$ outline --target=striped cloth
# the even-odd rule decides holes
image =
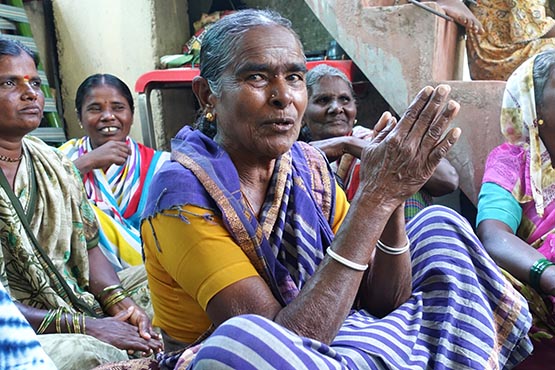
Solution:
[[[531,353],[532,345],[527,335],[531,322],[526,302],[503,277],[500,271],[486,253],[467,221],[455,212],[440,206],[431,206],[422,211],[407,227],[412,246],[411,254],[413,273],[413,294],[407,302],[386,317],[380,319],[373,317],[365,311],[354,311],[348,316],[336,338],[330,346],[309,338],[300,337],[271,321],[256,315],[238,316],[225,322],[204,342],[191,367],[195,369],[455,369],[511,369]]]
[[[83,179],[89,200],[93,203],[96,216],[100,226],[99,245],[116,271],[132,266],[142,264],[142,251],[139,227],[141,215],[145,205],[147,192],[151,179],[164,161],[169,160],[170,154],[166,152],[156,151],[137,142],[128,137],[127,142],[131,152],[126,162],[120,166],[112,164],[106,172],[102,169],[95,169],[83,175]],[[86,136],[79,139],[72,139],[58,148],[72,160],[77,158],[93,150],[89,138]]]
[[[29,369],[56,370],[55,366],[40,346],[35,333],[31,327],[14,304],[2,284],[0,282],[0,369],[5,370],[17,369],[20,370]]]

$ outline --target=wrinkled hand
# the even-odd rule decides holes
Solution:
[[[140,336],[137,327],[127,322],[133,315],[132,309],[126,311],[122,311],[113,317],[108,317],[99,319],[87,318],[86,325],[86,333],[102,341],[112,345],[120,349],[126,350],[130,353],[139,352],[146,356],[161,350],[163,344],[157,339],[146,339]]]
[[[131,151],[125,142],[119,141],[109,141],[80,157],[74,162],[77,167],[83,174],[88,172],[93,169],[106,168],[113,164],[120,165],[124,164],[131,152]]]
[[[455,143],[460,135],[460,129],[456,128],[452,129],[442,138],[449,123],[457,114],[459,109],[459,104],[454,101],[445,102],[451,88],[447,85],[440,85],[434,89],[428,86],[421,90],[398,123],[392,118],[384,129],[379,130],[372,143],[363,149],[361,165],[361,187],[364,192],[381,196],[385,201],[390,200],[395,207],[419,190],[433,173],[437,165]]]

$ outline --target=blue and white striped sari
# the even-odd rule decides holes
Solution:
[[[412,246],[413,293],[408,301],[384,318],[375,318],[364,310],[351,312],[331,345],[327,345],[312,339],[301,337],[260,316],[250,315],[239,316],[224,323],[204,342],[191,367],[195,369],[352,369],[510,369],[530,354],[532,347],[527,333],[531,323],[526,301],[510,286],[485,251],[467,222],[454,211],[440,206],[433,206],[422,211],[407,227]]]

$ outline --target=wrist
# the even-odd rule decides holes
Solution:
[[[550,266],[546,268],[541,276],[540,281],[540,290],[546,294],[550,295],[555,296],[555,266]]]
[[[351,207],[356,204],[363,207],[368,212],[374,213],[382,217],[385,215],[389,215],[388,220],[393,216],[395,212],[404,202],[385,197],[383,196],[381,192],[375,189],[368,189],[361,186],[355,195],[351,203]]]
[[[549,282],[554,280],[549,278],[551,277],[554,264],[548,260],[544,256],[533,263],[529,271],[529,283],[538,293],[542,293],[547,294],[552,288],[552,284]]]
[[[110,316],[114,316],[123,311],[127,311],[130,307],[134,307],[138,310],[141,308],[134,302],[132,298],[128,297],[126,297],[126,298],[114,305],[104,312]]]
[[[104,312],[112,316],[113,316],[119,312],[127,309],[129,306],[135,304],[129,297],[126,291],[119,286],[111,292],[101,300],[100,299],[101,306]]]

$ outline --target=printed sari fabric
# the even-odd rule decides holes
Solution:
[[[352,200],[359,186],[360,178],[360,160],[348,153],[342,156],[339,160],[331,164],[337,175],[342,181],[348,200]],[[433,197],[424,189],[422,189],[415,194],[407,199],[405,203],[405,222],[409,221],[419,212],[426,207],[433,204]],[[361,126],[354,126],[351,135],[361,139],[370,140],[372,137],[372,130]]]
[[[539,135],[532,73],[535,57],[525,62],[516,70],[507,83],[503,100],[501,115],[501,128],[507,142],[494,149],[488,157],[485,168],[483,183],[495,183],[512,194],[522,207],[522,220],[517,232],[518,236],[545,255],[550,260],[555,262],[555,174],[549,154]],[[509,276],[510,280],[528,300],[534,316],[534,327],[532,332],[542,332],[537,337],[545,336],[552,337],[555,331],[554,297],[542,297],[531,287]]]
[[[0,251],[0,275],[1,281],[13,299],[30,306],[43,309],[53,309],[64,306],[69,312],[78,311],[91,314],[103,312],[93,295],[86,291],[89,284],[89,271],[88,248],[96,245],[98,238],[98,229],[93,212],[83,190],[81,180],[72,162],[60,152],[48,146],[38,139],[30,136],[23,139],[24,155],[14,183],[14,191],[26,213],[32,216],[29,226],[42,247],[37,249],[28,236],[20,219],[3,188],[0,188],[0,239],[2,247]]]
[[[486,32],[482,35],[467,32],[467,52],[471,77],[475,80],[506,80],[517,67],[529,58],[544,50],[555,48],[555,38],[542,38],[555,24],[555,20],[546,0],[480,0],[477,5],[471,5],[470,9],[483,26]]]
[[[481,245],[467,222],[454,212],[441,207],[430,207],[428,212],[424,211],[411,222],[408,234],[414,247],[412,251],[414,291],[410,299],[398,309],[381,320],[362,310],[352,310],[331,346],[306,338],[299,337],[268,320],[250,315],[236,317],[219,326],[201,346],[191,367],[228,368],[365,369],[369,368],[400,369],[438,367],[453,369],[496,369],[514,366],[530,353],[531,345],[527,336],[530,320],[526,302],[503,277]],[[285,305],[293,300],[324,258],[324,252],[334,239],[331,228],[335,197],[334,177],[321,154],[303,143],[295,143],[290,151],[278,159],[259,222],[242,199],[238,175],[228,155],[214,142],[197,131],[184,128],[172,144],[172,158],[183,166],[167,165],[174,171],[153,182],[145,217],[185,204],[194,204],[208,209],[220,211],[226,228],[271,288],[277,300]],[[169,354],[160,358],[160,368],[174,369],[180,355]],[[175,184],[183,182],[184,177],[189,185],[185,190]]]
[[[139,227],[141,215],[145,206],[147,191],[152,178],[163,162],[169,159],[169,153],[156,151],[132,140],[128,136],[127,144],[131,151],[126,163],[120,166],[114,164],[110,166],[106,172],[102,169],[95,169],[83,175],[83,180],[88,197],[92,204],[100,226],[99,235],[99,245],[117,272],[127,267],[142,264],[141,244]],[[60,150],[72,160],[76,159],[92,150],[89,137],[85,137],[78,139],[72,139],[61,146]]]

